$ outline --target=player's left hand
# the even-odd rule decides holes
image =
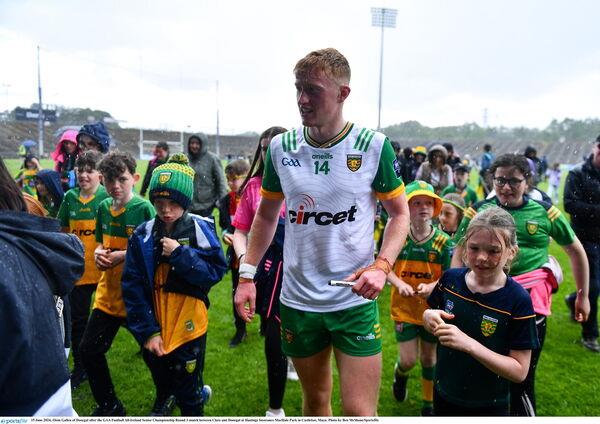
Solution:
[[[162,255],[166,257],[169,257],[172,253],[180,244],[178,241],[167,237],[164,237],[160,239],[161,244],[162,242],[163,250]]]

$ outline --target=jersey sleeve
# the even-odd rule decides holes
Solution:
[[[284,197],[282,190],[281,183],[272,161],[271,150],[271,146],[268,147],[265,159],[265,166],[263,176],[261,191],[261,196],[267,199],[283,199]]]
[[[386,138],[383,144],[378,166],[378,169],[373,182],[372,187],[376,193],[377,198],[380,200],[388,200],[397,197],[404,193],[405,188],[401,176],[401,170],[400,165],[389,140]]]
[[[553,206],[547,211],[548,220],[549,218],[551,225],[550,231],[550,235],[558,244],[562,246],[571,244],[575,239],[575,234],[571,226],[565,217],[560,211],[559,209]]]
[[[448,238],[445,243],[442,249],[441,261],[442,269],[444,271],[450,268],[451,262],[452,257],[455,245],[453,240],[450,238]]]
[[[509,348],[516,350],[524,350],[535,349],[539,347],[539,343],[535,320],[535,314],[530,297],[525,290],[519,286],[516,287],[514,296],[515,302],[512,312],[512,316],[510,321],[508,330]]]
[[[99,205],[96,217],[96,227],[95,234],[96,242],[102,244],[103,242],[102,218],[103,213],[102,212],[104,208],[104,201]]]
[[[61,204],[56,218],[60,221],[61,227],[70,227],[69,216],[69,208],[71,201],[72,193],[68,192],[65,196],[64,200]]]

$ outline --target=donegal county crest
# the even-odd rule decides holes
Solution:
[[[536,221],[527,221],[526,224],[526,228],[527,232],[531,235],[533,235],[537,233],[539,227],[539,223]]]
[[[158,175],[158,180],[160,184],[164,184],[168,182],[171,178],[172,173],[170,172],[160,172],[159,177]]]
[[[130,236],[134,233],[136,226],[134,225],[126,225],[126,233],[128,237],[132,237]]]
[[[187,372],[191,374],[192,373],[193,373],[196,367],[196,359],[187,361],[185,367]]]
[[[348,154],[347,157],[347,168],[353,172],[355,172],[361,167],[362,163],[362,155],[356,155]]]
[[[488,315],[483,315],[482,321],[480,326],[482,333],[485,337],[488,337],[494,333],[497,327],[498,320],[492,317],[486,316]]]

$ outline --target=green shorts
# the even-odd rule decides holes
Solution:
[[[297,310],[281,304],[280,309],[282,345],[283,353],[291,357],[308,357],[316,354],[331,345],[350,356],[372,356],[382,351],[381,328],[379,321],[379,311],[377,302],[370,302],[365,304],[339,311],[322,313]]]
[[[395,322],[395,327],[396,341],[400,342],[404,342],[412,340],[418,337],[423,340],[430,343],[437,343],[438,341],[436,337],[432,334],[425,330],[426,329],[422,326],[410,323],[402,322]]]

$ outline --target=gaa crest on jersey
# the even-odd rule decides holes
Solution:
[[[435,262],[437,258],[437,252],[435,251],[429,251],[428,254],[428,261],[431,262]]]
[[[126,225],[126,233],[129,238],[134,232],[136,227],[135,225],[134,225]]]
[[[196,367],[196,359],[187,361],[185,367],[187,372],[191,374],[192,373],[193,373]]]
[[[539,227],[539,223],[536,221],[527,221],[526,224],[526,228],[527,232],[531,235],[533,235],[537,233]]]
[[[484,336],[487,337],[491,336],[495,331],[497,327],[498,320],[492,317],[486,316],[488,315],[483,315],[482,321],[480,325],[481,331]]]
[[[394,159],[392,163],[396,177],[399,178],[401,177],[401,167],[399,162],[397,158],[395,159]]]
[[[445,312],[449,313],[453,310],[454,306],[454,303],[449,299],[446,300],[445,308]]]
[[[355,172],[361,167],[362,163],[362,155],[351,154],[347,154],[347,166],[350,171]]]
[[[158,180],[160,184],[164,184],[168,182],[171,178],[172,174],[172,172],[160,172],[158,179]]]

